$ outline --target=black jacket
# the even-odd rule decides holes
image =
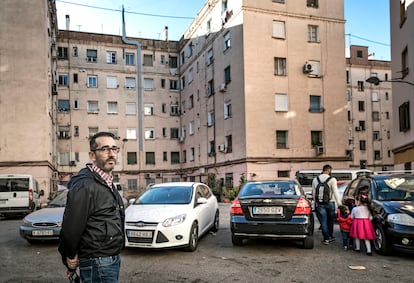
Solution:
[[[123,247],[125,242],[124,233],[124,222],[125,218],[123,201],[119,193],[114,187],[113,191],[96,172],[92,172],[92,167],[88,166],[80,171],[76,176],[72,177],[68,185],[69,189],[66,208],[65,209],[60,237],[59,252],[61,253],[63,262],[66,266],[66,257],[72,258],[77,254],[80,259],[118,255]]]

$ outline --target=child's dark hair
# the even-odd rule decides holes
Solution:
[[[337,208],[339,208],[341,214],[345,214],[349,213],[349,209],[348,207],[344,205],[341,205]]]
[[[368,194],[365,193],[361,193],[358,198],[358,199],[360,202],[361,203],[365,205],[370,203],[369,202]]]

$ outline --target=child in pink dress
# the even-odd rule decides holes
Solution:
[[[355,251],[360,252],[360,241],[364,240],[366,248],[366,254],[370,256],[372,255],[371,247],[371,243],[370,241],[376,238],[375,232],[373,226],[371,222],[372,216],[367,206],[369,201],[368,200],[368,196],[365,194],[361,194],[358,198],[357,202],[357,206],[352,209],[351,216],[353,220],[350,232],[350,236],[355,239]]]

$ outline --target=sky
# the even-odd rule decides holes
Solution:
[[[207,0],[86,0],[56,0],[59,29],[66,29],[65,15],[70,15],[69,29],[75,31],[122,35],[122,17],[121,10],[123,5],[125,10],[126,32],[127,37],[138,37],[156,39],[162,39],[163,26],[168,26],[168,39],[173,40],[179,40]],[[345,36],[345,46],[354,45],[368,46],[368,53],[375,53],[375,59],[382,60],[390,60],[389,0],[344,0]]]

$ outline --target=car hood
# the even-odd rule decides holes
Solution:
[[[58,207],[54,208],[44,208],[36,211],[29,214],[25,217],[25,220],[31,222],[60,222],[63,220],[63,216],[65,208],[66,207]]]
[[[411,216],[412,217],[414,217],[414,202],[410,201],[385,201],[384,200],[383,205],[389,208],[392,214],[393,213],[405,213]]]
[[[189,209],[189,205],[130,205],[125,212],[125,221],[128,222],[136,221],[153,222],[163,222],[165,219],[176,216],[181,214],[188,213]]]

